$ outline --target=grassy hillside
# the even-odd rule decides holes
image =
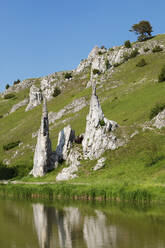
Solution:
[[[97,93],[101,102],[101,105],[105,115],[109,119],[114,120],[123,128],[123,133],[131,134],[137,129],[139,133],[130,140],[127,145],[114,151],[106,151],[104,155],[107,159],[105,168],[96,172],[92,171],[92,167],[96,164],[96,161],[82,161],[82,166],[80,169],[78,178],[73,180],[75,182],[80,182],[96,184],[101,184],[103,181],[105,184],[120,183],[127,185],[135,184],[140,185],[162,185],[165,181],[165,128],[158,130],[156,129],[143,131],[143,126],[149,119],[150,111],[157,102],[161,102],[165,103],[165,82],[158,83],[158,76],[163,65],[165,65],[165,50],[161,52],[141,55],[131,59],[119,66],[114,68],[112,75],[108,71],[105,73],[103,82],[98,86]],[[9,159],[11,162],[10,166],[19,165],[26,166],[30,169],[32,166],[34,149],[36,142],[36,138],[32,138],[32,133],[37,131],[40,125],[41,113],[41,106],[39,106],[26,113],[24,107],[5,117],[0,119],[0,160]],[[48,102],[48,111],[57,112],[75,99],[85,96],[88,102],[92,90],[84,88],[89,78],[89,69],[65,83],[65,88],[59,96]],[[89,109],[89,105],[77,113],[66,115],[51,125],[50,137],[53,144],[53,149],[55,149],[59,131],[69,123],[77,134],[85,132],[86,118]],[[4,114],[10,110],[12,105],[27,97],[29,93],[29,89],[27,89],[15,94],[17,98],[6,100],[0,98],[0,115]],[[34,179],[30,177],[23,178],[27,180],[55,181],[55,175],[66,165],[62,165],[57,170],[47,174],[44,178]],[[8,151],[3,152],[3,145],[16,140],[19,140],[24,143],[19,147],[14,148]],[[158,35],[151,40],[157,40],[165,45],[165,35]],[[143,57],[147,63],[144,67],[137,67],[136,65]],[[14,154],[18,149],[18,154]],[[61,122],[65,119],[65,123]],[[100,81],[102,76],[100,75]]]

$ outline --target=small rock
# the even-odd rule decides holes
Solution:
[[[102,169],[105,165],[106,158],[103,157],[101,158],[97,161],[97,163],[93,169],[95,171]]]
[[[41,93],[40,89],[33,85],[32,85],[30,89],[29,98],[30,98],[28,106],[27,106],[25,111],[28,111],[41,104],[41,103],[43,99],[42,93]]]

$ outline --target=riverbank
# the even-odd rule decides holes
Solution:
[[[0,195],[7,197],[23,199],[37,198],[44,199],[54,199],[58,198],[67,199],[76,199],[93,200],[116,201],[143,202],[141,203],[160,202],[165,202],[165,185],[132,185],[111,184],[107,185],[101,184],[103,185],[94,184],[96,185],[86,184],[64,183],[45,184],[47,183],[37,183],[39,184],[29,182],[28,184],[23,183],[19,184],[15,184],[11,183],[7,184],[0,184]]]

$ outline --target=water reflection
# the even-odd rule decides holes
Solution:
[[[143,219],[139,221],[136,217],[135,220],[124,218],[124,215],[119,218],[113,215],[111,219],[102,211],[94,209],[88,213],[76,207],[66,207],[62,208],[48,207],[38,203],[33,205],[34,222],[39,242],[40,248],[53,248],[57,247],[64,248],[80,248],[84,247],[89,248],[99,248],[103,247],[114,248],[129,248],[136,247],[165,248],[165,239],[163,233],[158,233],[165,231],[165,228],[161,229],[159,223],[152,221],[152,218],[149,218],[147,225]],[[153,236],[157,233],[157,237]],[[153,222],[151,226],[149,225]]]

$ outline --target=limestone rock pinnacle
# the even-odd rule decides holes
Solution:
[[[48,114],[46,102],[46,100],[44,97],[43,105],[43,109],[41,121],[41,126],[38,133],[37,144],[35,149],[34,160],[33,169],[31,173],[34,177],[41,176],[42,176],[48,171],[52,169],[51,157],[52,151],[51,146],[51,142],[49,136],[49,127]]]

